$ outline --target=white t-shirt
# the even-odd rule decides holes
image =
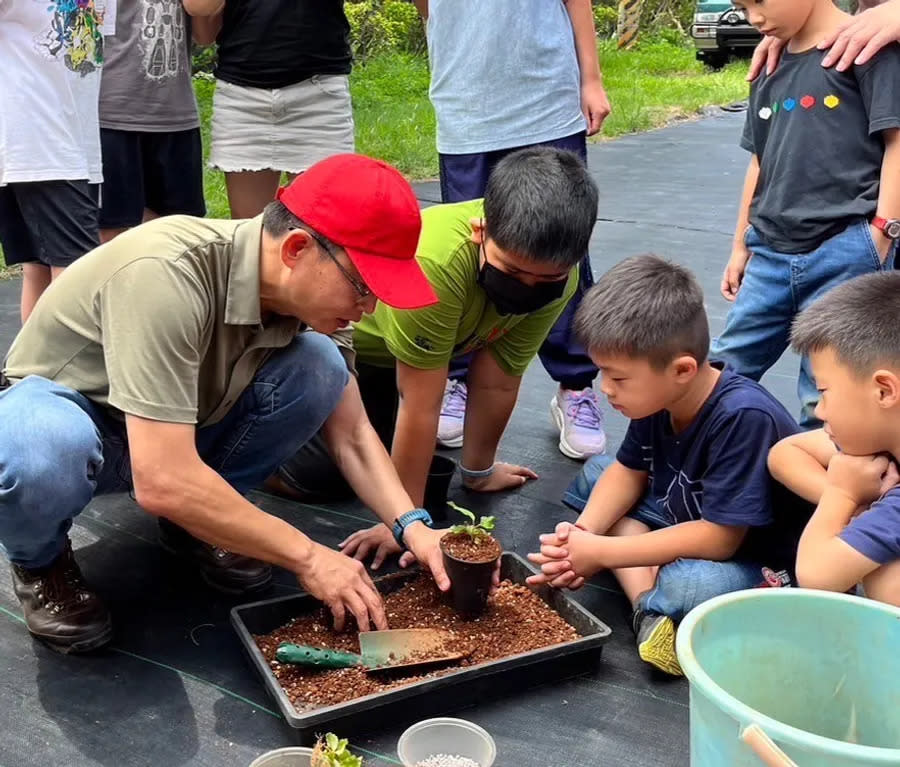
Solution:
[[[98,102],[103,52],[103,36],[115,34],[116,0],[89,0],[77,3],[66,0],[0,0],[0,186],[16,182],[86,179],[92,183],[103,181],[98,118]]]

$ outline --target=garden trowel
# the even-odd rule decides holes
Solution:
[[[361,654],[282,642],[276,650],[276,660],[281,663],[288,663],[330,669],[361,667],[368,671],[383,671],[455,661],[466,657],[470,652],[447,649],[453,638],[449,632],[438,629],[399,629],[391,630],[363,632],[359,634]]]

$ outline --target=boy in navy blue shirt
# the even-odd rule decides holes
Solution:
[[[808,500],[818,505],[800,541],[796,567],[797,579],[800,586],[842,592],[862,583],[866,596],[900,607],[900,490],[896,460],[900,459],[900,334],[896,328],[900,310],[900,273],[894,272],[859,277],[833,290],[797,317],[791,340],[795,350],[809,355],[821,395],[815,414],[825,423],[824,429],[788,438],[773,448],[768,459],[772,474]]]
[[[731,256],[723,274],[721,292],[733,304],[722,335],[713,342],[712,357],[727,361],[738,372],[757,381],[777,361],[787,346],[792,318],[829,289],[853,277],[892,267],[900,236],[900,44],[889,44],[868,62],[843,71],[821,66],[827,51],[817,49],[817,43],[831,36],[851,18],[830,0],[734,0],[747,11],[748,20],[767,35],[787,44],[775,73],[762,75],[753,82],[741,146],[752,154],[746,176]],[[802,406],[801,425],[817,426],[813,413],[818,396],[807,358],[802,358],[797,392]]]
[[[709,333],[701,289],[690,271],[651,255],[627,259],[606,273],[587,294],[576,318],[577,330],[602,374],[602,389],[612,407],[633,420],[615,459],[595,456],[567,492],[564,501],[582,512],[575,524],[561,522],[553,533],[541,536],[541,553],[528,555],[543,571],[529,582],[576,588],[600,569],[612,569],[632,604],[640,657],[668,674],[681,675],[674,644],[676,623],[694,606],[719,594],[759,585],[764,579],[763,565],[778,569],[792,564],[797,536],[806,518],[786,490],[771,479],[765,462],[774,443],[798,431],[787,411],[760,385],[708,361]]]

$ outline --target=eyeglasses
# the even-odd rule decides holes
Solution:
[[[336,255],[333,248],[325,239],[310,230],[304,230],[317,242],[357,293],[360,300],[366,299],[372,295],[371,290],[363,283],[353,275],[341,264]]]

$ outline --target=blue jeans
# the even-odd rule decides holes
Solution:
[[[552,379],[566,389],[579,390],[592,385],[598,370],[577,338],[573,326],[573,319],[584,295],[593,285],[593,277],[589,254],[585,254],[580,263],[579,282],[575,293],[556,322],[539,350],[539,356],[545,369]],[[511,153],[526,147],[519,146],[487,152],[455,155],[443,154],[439,155],[441,195],[443,204],[483,198],[490,173],[499,161]],[[573,152],[587,163],[586,134],[580,133],[539,144]],[[472,354],[452,359],[449,368],[449,377],[456,380],[465,379]]]
[[[757,381],[779,358],[788,346],[792,321],[795,316],[832,288],[855,277],[892,267],[895,247],[882,265],[866,219],[861,219],[810,253],[800,254],[783,254],[772,249],[763,242],[753,227],[749,227],[744,241],[752,253],[738,296],[728,315],[723,333],[712,342],[710,357],[730,363],[738,373]],[[813,415],[819,397],[808,358],[804,356],[801,361],[798,383],[798,395],[801,405],[800,425],[813,429],[821,424]]]
[[[0,544],[12,563],[35,569],[51,563],[63,549],[74,519],[96,495],[129,490],[131,485],[130,461],[124,424],[82,394],[38,376],[30,376],[0,394]],[[262,483],[282,462],[313,437],[336,406],[348,381],[348,369],[334,342],[326,336],[306,331],[298,335],[289,346],[272,354],[223,420],[196,431],[198,455],[240,493],[244,493]]]
[[[743,561],[717,561],[680,558],[659,568],[654,587],[640,597],[637,607],[645,611],[670,617],[677,622],[696,606],[714,597],[735,591],[755,587],[764,581],[761,564]],[[608,455],[595,455],[587,461],[565,492],[563,502],[580,511],[584,509],[591,491],[602,473],[616,460]],[[646,493],[627,517],[641,522],[653,530],[671,525],[654,498]]]

